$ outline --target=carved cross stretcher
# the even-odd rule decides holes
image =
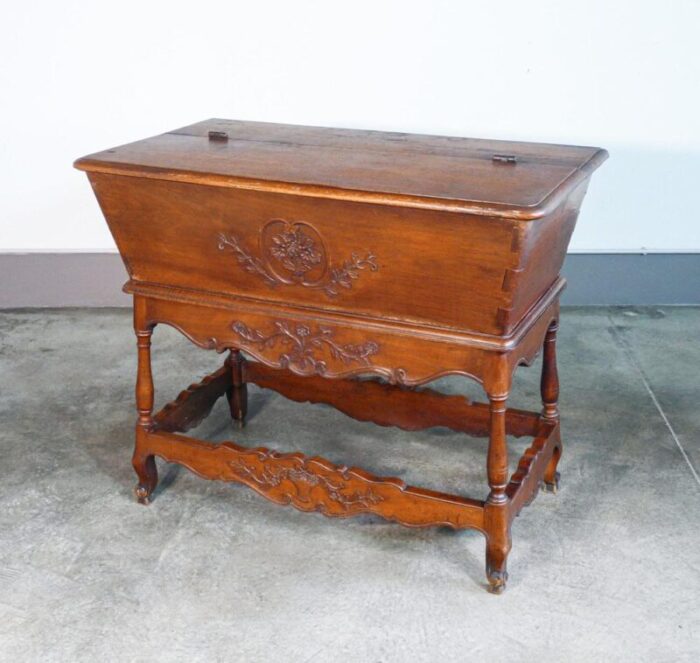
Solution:
[[[275,503],[339,518],[369,512],[411,527],[437,526],[478,529],[486,536],[486,572],[490,590],[499,594],[505,588],[513,519],[541,487],[556,492],[561,451],[555,345],[563,279],[558,275],[590,176],[607,155],[600,149],[211,120],[77,160],[76,167],[86,171],[130,276],[124,290],[134,295],[134,321],[138,350],[136,443],[133,457],[139,502],[148,504],[158,481],[155,457],[180,464],[204,478],[242,483]],[[299,402],[328,403],[353,418],[412,431],[438,426],[489,439],[486,469],[489,490],[482,500],[408,486],[399,478],[376,476],[358,468],[336,465],[325,459],[197,439],[184,434],[209,414],[218,397],[228,398],[232,419],[244,425],[248,383],[271,389]],[[222,367],[154,414],[150,353],[152,331],[158,323],[171,325],[200,347],[229,353]],[[506,408],[515,368],[531,364],[542,353],[541,414]],[[488,404],[442,394],[422,385],[447,374],[465,375],[483,385]],[[533,439],[510,477],[507,435]]]

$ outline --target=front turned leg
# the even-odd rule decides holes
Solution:
[[[556,354],[556,337],[559,324],[555,321],[550,325],[546,334],[543,346],[543,358],[541,380],[541,394],[543,405],[542,417],[554,421],[559,419],[558,403],[559,391],[559,384]],[[556,469],[563,450],[560,437],[545,471],[542,486],[545,492],[556,493],[559,487],[560,476]]]
[[[152,494],[158,482],[158,476],[154,456],[146,451],[147,433],[153,426],[152,414],[154,399],[154,391],[151,368],[150,352],[152,328],[136,330],[138,353],[138,363],[136,387],[136,402],[138,413],[138,417],[136,425],[136,440],[132,463],[138,478],[138,483],[135,489],[136,500],[141,504],[148,505]]]
[[[490,434],[487,465],[487,470],[490,492],[485,505],[486,555],[486,573],[489,584],[489,591],[498,595],[504,591],[508,577],[507,570],[507,557],[511,547],[511,538],[509,516],[509,500],[506,494],[506,488],[508,480],[508,455],[505,420],[507,395],[490,398]]]
[[[247,384],[244,380],[243,371],[245,360],[240,350],[233,349],[230,353],[227,363],[230,368],[232,377],[232,385],[227,391],[227,395],[232,419],[238,422],[238,426],[242,429],[245,424],[245,419],[247,412]]]

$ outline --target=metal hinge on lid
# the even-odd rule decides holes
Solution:
[[[517,163],[517,159],[515,155],[497,154],[492,155],[492,161],[498,163],[513,164]]]
[[[208,137],[210,141],[224,141],[222,142],[228,141],[228,133],[223,131],[208,131]]]

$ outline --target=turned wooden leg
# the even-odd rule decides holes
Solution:
[[[152,428],[153,423],[152,414],[154,399],[154,389],[152,377],[150,353],[152,327],[141,329],[137,327],[136,331],[138,352],[138,365],[136,387],[136,403],[138,414],[136,426],[136,440],[132,464],[138,476],[138,483],[135,489],[135,494],[139,503],[146,505],[150,503],[150,497],[158,482],[158,476],[154,456],[146,452],[146,432]],[[135,303],[135,312],[139,312],[141,307],[137,299]]]
[[[240,350],[231,350],[227,362],[232,372],[232,385],[227,391],[227,395],[232,419],[236,421],[241,429],[245,424],[245,419],[247,411],[247,385],[243,377],[243,371],[245,360]]]
[[[545,337],[543,348],[543,357],[541,381],[541,394],[543,405],[542,417],[553,420],[559,420],[558,402],[559,394],[559,384],[556,355],[556,337],[559,324],[555,321],[549,327]],[[544,474],[543,489],[547,492],[557,493],[559,485],[559,474],[556,469],[563,450],[560,439]]]
[[[500,594],[505,588],[508,576],[506,562],[511,546],[510,524],[508,510],[509,500],[506,494],[506,488],[508,480],[508,456],[506,432],[506,405],[507,395],[490,398],[490,434],[487,464],[487,470],[490,492],[485,505],[486,557],[486,573],[489,584],[489,592]]]

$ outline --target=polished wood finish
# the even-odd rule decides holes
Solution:
[[[239,482],[274,502],[339,518],[369,512],[405,525],[477,528],[486,536],[486,567],[490,590],[498,594],[505,588],[513,518],[534,498],[539,486],[556,491],[561,448],[555,344],[563,279],[558,275],[591,173],[607,155],[600,149],[211,120],[81,159],[75,165],[86,171],[130,275],[124,290],[134,295],[134,321],[138,350],[136,443],[133,457],[139,502],[148,503],[158,482],[154,456],[183,465],[204,478]],[[436,492],[301,454],[245,448],[232,441],[215,444],[183,435],[208,415],[217,399],[226,396],[232,419],[241,427],[246,421],[248,383],[271,389],[299,402],[327,403],[354,418],[413,431],[439,425],[489,439],[486,470],[489,491],[479,500]],[[151,333],[158,324],[172,325],[198,346],[229,353],[220,369],[184,391],[154,415],[150,353]],[[514,372],[518,365],[530,365],[542,350],[542,414],[506,408]],[[470,377],[483,385],[488,404],[439,393],[423,385],[450,373]],[[509,478],[508,435],[534,438]]]
[[[543,365],[541,379],[541,393],[543,405],[543,416],[549,419],[558,419],[558,406],[559,384],[556,360],[556,335],[558,328],[557,322],[553,322],[548,329],[544,340],[543,361]]]
[[[352,378],[334,383],[331,390],[324,378],[314,376],[300,377],[288,371],[273,369],[259,362],[244,362],[244,381],[275,391],[292,400],[303,402],[328,404],[354,419],[371,422],[383,426],[392,426],[411,431],[441,426],[473,436],[488,436],[490,428],[490,409],[488,405],[472,402],[464,396],[446,394],[427,388],[413,388],[390,384],[374,379],[361,380]],[[540,417],[533,413],[509,408],[506,414],[506,429],[508,434],[515,437],[534,436],[538,433]]]
[[[244,358],[240,350],[232,349],[229,360],[231,384],[227,390],[227,394],[230,408],[230,413],[233,420],[238,422],[240,427],[244,427],[247,410],[247,385],[243,375]]]
[[[151,494],[157,485],[158,477],[154,455],[147,450],[147,434],[152,429],[154,422],[152,415],[154,400],[154,388],[151,367],[150,349],[153,324],[144,324],[145,310],[148,303],[143,299],[134,301],[134,326],[137,339],[138,357],[138,366],[135,392],[138,417],[136,424],[136,441],[132,464],[139,478],[139,482],[135,490],[136,497],[141,504],[149,504]]]
[[[598,148],[353,130],[213,119],[82,158],[75,165],[89,171],[235,188],[350,201],[375,202],[392,206],[465,212],[507,219],[539,219],[550,213],[570,195],[606,157],[605,151]],[[227,142],[211,141],[207,135],[212,129],[227,132]],[[506,154],[516,157],[514,162],[504,162],[493,157]]]

